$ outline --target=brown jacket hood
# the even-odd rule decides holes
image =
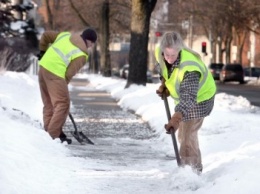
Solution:
[[[73,44],[81,50],[87,54],[88,54],[86,45],[84,41],[79,34],[72,34],[70,38],[71,43]]]
[[[67,83],[69,83],[73,76],[85,65],[87,61],[86,62],[86,57],[82,56],[80,57],[75,58],[77,59],[72,60],[67,69],[66,74],[66,79]],[[88,53],[86,45],[84,41],[79,34],[71,34],[70,40],[72,44],[73,44],[81,50],[88,55]]]

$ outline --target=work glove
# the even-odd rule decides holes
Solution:
[[[164,92],[167,98],[170,94],[166,86],[165,85],[165,79],[163,78],[162,77],[161,84],[157,90],[156,89],[156,93],[157,93],[159,97],[163,98],[163,97]]]
[[[182,117],[182,113],[178,112],[175,112],[171,118],[168,124],[165,124],[166,133],[169,134],[171,134],[171,130],[174,130],[174,133],[179,127],[179,125],[182,120],[183,116]]]
[[[42,60],[41,59],[45,53],[45,51],[40,51],[37,55],[38,60]]]

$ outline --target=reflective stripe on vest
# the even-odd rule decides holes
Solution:
[[[70,52],[66,55],[64,55],[60,49],[53,46],[52,46],[53,48],[56,52],[62,59],[63,61],[66,65],[67,66],[69,65],[70,61],[70,57],[75,54],[77,54],[81,52],[83,52],[79,49],[75,49]],[[66,33],[62,35],[55,40],[54,43],[56,43],[60,40],[67,36],[71,36],[70,35],[69,33]]]
[[[203,63],[203,62],[198,59],[192,54],[186,50],[182,50],[181,57],[181,61],[179,66],[175,68],[170,77],[169,79],[168,76],[168,69],[167,69],[165,64],[163,64],[163,77],[166,79],[165,84],[169,91],[176,104],[180,103],[179,102],[180,85],[184,77],[185,73],[185,72],[189,72],[196,71],[200,72],[201,77],[200,75],[199,87],[197,97],[197,102],[201,102],[211,98],[212,97],[213,97],[216,91],[216,87],[215,82],[211,74],[207,68]]]
[[[56,75],[60,77],[65,78],[66,71],[68,66],[72,60],[76,58],[81,56],[85,56],[87,61],[88,55],[81,50],[69,41],[70,37],[71,34],[67,32],[63,32],[58,35],[56,39],[53,43],[47,50],[45,54],[41,60],[40,60],[39,64],[49,71]]]
[[[74,55],[83,52],[79,49],[77,49],[73,50],[66,55],[63,54],[61,50],[53,46],[52,46],[53,48],[56,52],[61,58],[66,65],[67,66],[69,65],[71,56],[72,56]]]

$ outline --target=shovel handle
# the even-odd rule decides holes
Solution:
[[[73,117],[71,113],[69,113],[69,117],[72,122],[75,129],[75,132],[77,135],[78,131],[78,130],[75,122]]]
[[[172,127],[170,130],[173,144],[174,149],[177,162],[177,165],[180,166],[181,166],[181,162],[179,154],[178,149],[177,141],[175,135],[175,131]],[[165,107],[168,120],[169,122],[171,118],[171,115],[168,102],[167,97],[165,93],[165,92],[162,93]]]

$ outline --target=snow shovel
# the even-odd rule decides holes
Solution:
[[[75,122],[73,117],[71,113],[69,113],[69,116],[72,122],[75,129],[74,133],[72,130],[71,133],[76,140],[81,144],[87,143],[90,144],[94,145],[94,144],[82,131],[78,131],[78,129]]]
[[[181,165],[181,162],[178,150],[178,147],[175,135],[175,131],[172,127],[170,130],[173,144],[176,158],[177,162],[177,164],[180,168]],[[171,115],[168,102],[166,93],[164,91],[163,94],[163,98],[165,107],[168,120],[169,122],[171,118]]]

